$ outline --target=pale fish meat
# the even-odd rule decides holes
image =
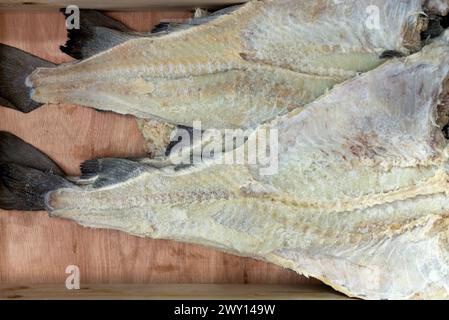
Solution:
[[[183,26],[178,26],[167,32],[162,31],[151,35],[145,34],[127,33],[110,21],[95,29],[94,37],[85,44],[92,50],[84,55],[100,52],[81,61],[57,66],[35,63],[37,70],[27,69],[27,74],[16,77],[28,85],[22,92],[29,99],[25,103],[2,97],[20,110],[30,111],[41,103],[76,104],[190,127],[193,121],[200,120],[204,129],[250,128],[312,102],[335,85],[378,66],[391,56],[408,55],[422,49],[421,35],[428,27],[429,13],[444,14],[446,9],[444,1],[411,0],[407,1],[385,0],[322,0],[318,1],[276,0],[250,1],[239,7],[208,17],[195,19]],[[10,69],[11,75],[15,72],[21,64],[16,63]],[[74,53],[69,44],[65,52]],[[105,43],[105,37],[110,37],[110,44]],[[117,29],[112,31],[108,27]]]
[[[138,236],[169,239],[201,244],[241,255],[265,260],[321,280],[349,296],[371,299],[449,298],[449,244],[448,143],[442,130],[448,119],[449,33],[445,33],[420,51],[405,58],[393,59],[377,68],[337,86],[319,99],[259,126],[242,146],[222,156],[233,156],[250,149],[252,144],[261,142],[262,132],[276,133],[278,137],[277,158],[275,174],[264,173],[265,164],[226,164],[217,156],[202,163],[186,167],[182,165],[155,166],[150,160],[102,159],[86,161],[81,167],[83,174],[79,179],[62,177],[60,170],[45,156],[18,138],[6,133],[1,134],[2,162],[0,169],[1,182],[0,205],[4,209],[48,210],[51,216],[73,220],[86,227],[118,229]]]

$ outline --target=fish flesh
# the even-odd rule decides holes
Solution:
[[[359,1],[325,1],[268,0],[250,2],[245,5],[226,8],[207,16],[199,15],[183,24],[176,23],[157,27],[152,33],[136,33],[120,23],[96,11],[81,11],[81,28],[68,31],[69,40],[62,50],[73,57],[84,60],[58,66],[0,45],[0,56],[4,62],[0,69],[0,103],[27,113],[45,103],[59,103],[77,104],[138,116],[138,126],[145,140],[144,146],[149,156],[164,156],[178,125],[191,127],[194,121],[201,121],[202,129],[253,128],[263,122],[313,101],[335,85],[381,64],[391,55],[407,55],[420,49],[422,45],[420,35],[427,30],[429,20],[424,13],[445,14],[444,1],[420,1],[397,2],[393,0]],[[373,8],[378,17],[377,25],[372,22],[366,8]]]
[[[449,294],[448,235],[448,163],[447,140],[438,124],[447,112],[447,81],[449,73],[449,34],[445,34],[420,52],[405,58],[393,60],[376,69],[337,86],[327,94],[306,106],[302,111],[296,110],[258,127],[254,134],[267,129],[277,129],[279,137],[279,161],[277,175],[260,175],[260,165],[227,165],[215,158],[187,168],[172,166],[158,168],[144,161],[124,159],[101,159],[88,161],[81,166],[83,175],[78,182],[23,166],[23,157],[1,165],[2,182],[24,202],[49,211],[51,216],[73,220],[84,226],[116,229],[140,236],[178,240],[206,245],[237,254],[262,259],[319,279],[350,296],[374,299],[447,298]],[[247,143],[230,153],[250,147]]]
[[[147,121],[155,119],[178,125],[198,120],[208,129],[253,127],[244,143],[229,149],[214,149],[213,155],[193,164],[178,163],[171,154],[165,159],[123,159],[109,158],[89,160],[81,164],[81,177],[68,177],[46,156],[19,138],[5,132],[0,133],[0,208],[11,210],[47,210],[52,217],[68,219],[87,227],[115,229],[138,236],[176,240],[210,246],[224,251],[267,261],[317,279],[350,296],[368,299],[404,299],[449,298],[448,214],[449,210],[448,140],[444,130],[449,121],[449,30],[423,43],[421,36],[429,24],[431,14],[448,14],[449,1],[399,1],[291,1],[254,1],[202,24],[161,35],[139,36],[80,62],[37,70],[28,79],[35,101],[6,99],[11,107],[42,102],[65,103],[74,98],[98,102],[95,108],[133,114]],[[144,58],[170,52],[169,60],[193,63],[192,53],[200,47],[203,40],[211,49],[198,50],[197,54],[210,52],[205,61],[237,60],[242,64],[233,71],[217,68],[214,72],[192,75],[188,69],[174,69],[157,77],[148,70],[140,71]],[[292,86],[292,99],[301,106],[264,113],[267,85],[276,96],[280,74],[285,76],[281,82]],[[372,4],[396,9],[380,15],[390,17],[371,34],[364,23],[366,8]],[[276,144],[268,144],[269,162],[225,162],[264,144],[273,137]],[[140,103],[137,97],[149,83],[155,83],[154,94],[166,93],[169,103],[164,107]],[[199,88],[206,90],[211,89],[203,102],[188,95],[184,99],[168,94],[168,88]],[[235,85],[234,96],[243,113],[224,103],[227,92],[211,90],[218,83]],[[323,78],[340,78],[316,96],[310,92],[323,85]],[[35,65],[36,59],[16,52],[17,57]],[[318,81],[305,85],[295,77],[311,77]],[[220,38],[230,42],[230,47],[220,46]],[[237,58],[226,50],[246,53]],[[195,44],[190,51],[181,39]],[[135,78],[139,72],[148,72],[144,78]],[[241,83],[233,75],[244,73]]]
[[[61,65],[39,68],[26,78],[29,94],[36,103],[75,104],[186,126],[192,126],[193,121],[200,120],[204,129],[250,128],[313,101],[335,85],[378,66],[386,60],[383,54],[392,52],[399,55],[408,55],[421,49],[421,33],[426,30],[428,22],[424,0],[397,1],[393,0],[333,1],[264,0],[253,1],[198,24],[191,23],[188,28],[175,28],[170,32],[156,32],[153,36],[121,34],[120,40],[111,41],[115,46],[80,61]],[[373,8],[378,21],[371,21],[366,8]]]

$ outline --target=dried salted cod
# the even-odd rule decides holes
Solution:
[[[175,31],[162,36],[134,38],[83,61],[52,68],[39,68],[28,78],[27,83],[31,88],[33,100],[42,103],[74,103],[144,118],[160,119],[171,123],[191,126],[194,120],[201,120],[204,129],[252,127],[314,100],[336,84],[376,67],[386,60],[380,56],[407,55],[421,48],[420,34],[428,26],[421,0],[400,1],[392,0],[323,0],[317,1],[266,0],[250,2],[237,9],[217,17],[201,25]]]
[[[224,156],[248,151],[264,141],[262,132],[269,132],[270,137],[278,135],[278,146],[269,144],[272,161],[267,165],[224,164],[219,158],[186,168],[182,166],[168,166],[159,169],[146,163],[122,159],[104,159],[89,161],[82,165],[83,176],[78,186],[60,177],[22,166],[24,159],[15,159],[19,164],[3,164],[0,169],[2,180],[10,192],[33,209],[47,209],[53,217],[70,219],[89,227],[118,229],[139,236],[170,239],[202,244],[238,254],[266,260],[318,279],[351,296],[373,299],[432,298],[449,298],[448,234],[449,213],[447,141],[441,130],[447,119],[447,80],[449,72],[449,37],[446,33],[442,38],[410,57],[391,61],[376,69],[336,87],[329,93],[300,110],[296,110],[259,127],[243,146]],[[15,202],[7,202],[8,193],[0,196],[2,207]]]

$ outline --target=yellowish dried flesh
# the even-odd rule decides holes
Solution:
[[[449,298],[448,221],[449,204],[448,185],[448,147],[438,123],[440,115],[437,110],[446,93],[449,70],[449,33],[411,57],[393,60],[372,71],[336,86],[332,91],[304,107],[302,111],[295,110],[258,127],[256,132],[268,129],[277,129],[279,133],[279,159],[277,175],[260,175],[260,165],[225,165],[213,160],[185,169],[146,167],[129,179],[97,189],[91,186],[57,190],[48,195],[48,207],[52,216],[71,219],[85,226],[120,230],[136,235],[198,243],[238,254],[266,260],[318,279],[351,296],[372,299]],[[249,147],[247,143],[232,153]]]
[[[385,51],[392,50],[407,55],[421,48],[420,34],[426,27],[426,18],[422,14],[422,0],[399,1],[389,0],[336,1],[332,0],[307,1],[285,0],[250,1],[240,9],[202,25],[163,36],[134,39],[83,61],[49,69],[39,69],[29,77],[28,82],[33,88],[33,100],[45,103],[74,103],[144,118],[158,119],[170,123],[191,126],[193,121],[200,120],[204,129],[243,128],[256,126],[294,108],[299,108],[319,97],[335,85],[378,66],[385,61],[378,57]],[[368,8],[379,10],[377,24],[369,21]]]

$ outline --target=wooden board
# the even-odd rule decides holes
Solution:
[[[194,300],[199,299],[221,299],[244,300],[252,299],[263,300],[309,300],[313,299],[328,300],[345,300],[350,299],[343,295],[331,290],[327,287],[315,285],[305,285],[301,286],[285,285],[212,285],[208,284],[198,285],[173,284],[157,285],[141,285],[137,284],[129,285],[113,285],[92,285],[81,287],[80,290],[67,290],[63,285],[49,285],[15,286],[0,285],[0,300],[62,299],[155,299],[159,300],[170,299]]]
[[[76,5],[81,8],[102,9],[134,9],[138,8],[142,9],[149,8],[171,8],[175,7],[190,8],[195,8],[199,7],[204,8],[218,7],[228,5],[245,2],[245,0],[240,1],[236,0],[125,0],[109,0],[105,1],[97,0],[55,0],[51,1],[45,0],[19,1],[21,0],[0,0],[0,8],[24,8],[28,9],[45,8],[58,8],[65,7],[69,5]]]
[[[66,277],[65,270],[67,265],[78,265],[81,272],[81,283],[221,283],[316,284],[317,281],[304,278],[290,271],[257,261],[233,256],[202,247],[167,241],[137,238],[115,231],[85,229],[71,222],[49,218],[45,212],[31,213],[0,211],[0,283],[13,284],[64,283]],[[100,112],[77,106],[46,106],[27,114],[0,107],[0,129],[12,132],[45,152],[70,174],[77,174],[80,162],[91,158],[109,156],[129,156],[143,154],[142,141],[133,119],[129,117]],[[57,12],[21,12],[9,11],[0,13],[0,42],[12,45],[57,63],[68,61],[68,57],[59,52],[58,47],[65,42],[64,20]],[[124,13],[114,12],[110,14],[137,30],[144,31],[161,20],[187,18],[191,13],[173,11],[169,13],[157,12],[132,12]]]

